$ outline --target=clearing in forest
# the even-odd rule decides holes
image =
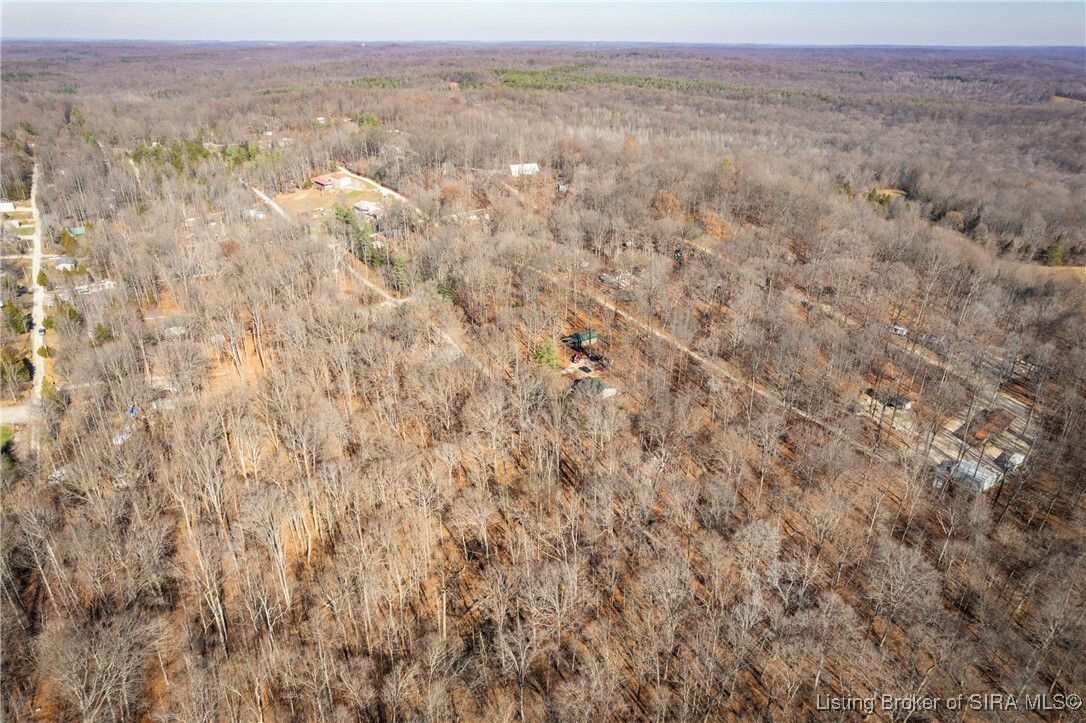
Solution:
[[[382,201],[382,195],[373,185],[361,180],[356,180],[353,188],[321,190],[317,188],[310,188],[276,196],[274,200],[287,212],[300,216],[323,216],[338,204],[349,207],[362,200],[378,203]]]

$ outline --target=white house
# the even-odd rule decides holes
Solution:
[[[0,201],[0,212],[5,213],[11,213],[15,211],[15,206],[13,202],[7,201]]]
[[[540,172],[540,166],[536,163],[525,163],[523,164],[512,164],[509,166],[511,175],[515,177],[524,176],[529,176],[537,174]]]
[[[353,207],[358,211],[368,216],[376,218],[380,216],[383,212],[380,204],[371,201],[361,200],[356,202]]]

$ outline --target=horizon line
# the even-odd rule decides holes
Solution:
[[[757,42],[746,43],[703,41],[617,40],[569,40],[559,39],[509,40],[399,39],[365,40],[309,39],[286,40],[264,39],[241,39],[229,40],[210,38],[168,39],[142,38],[105,38],[0,36],[0,42],[29,42],[50,43],[71,42],[104,44],[111,43],[141,43],[179,45],[201,43],[282,45],[301,44],[353,45],[426,44],[499,45],[563,44],[582,45],[609,45],[613,46],[636,45],[712,47],[783,48],[895,48],[940,49],[1086,49],[1086,40],[1080,45],[1054,44],[931,44],[885,43],[866,44],[860,43],[789,43]]]

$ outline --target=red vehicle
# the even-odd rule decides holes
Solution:
[[[574,354],[571,361],[575,364],[579,363],[585,359],[585,354],[579,352]]]

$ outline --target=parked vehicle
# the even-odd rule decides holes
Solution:
[[[1005,471],[1012,471],[1022,464],[1025,460],[1025,455],[1021,453],[1011,453],[1004,451],[996,458],[995,462],[998,467]]]

